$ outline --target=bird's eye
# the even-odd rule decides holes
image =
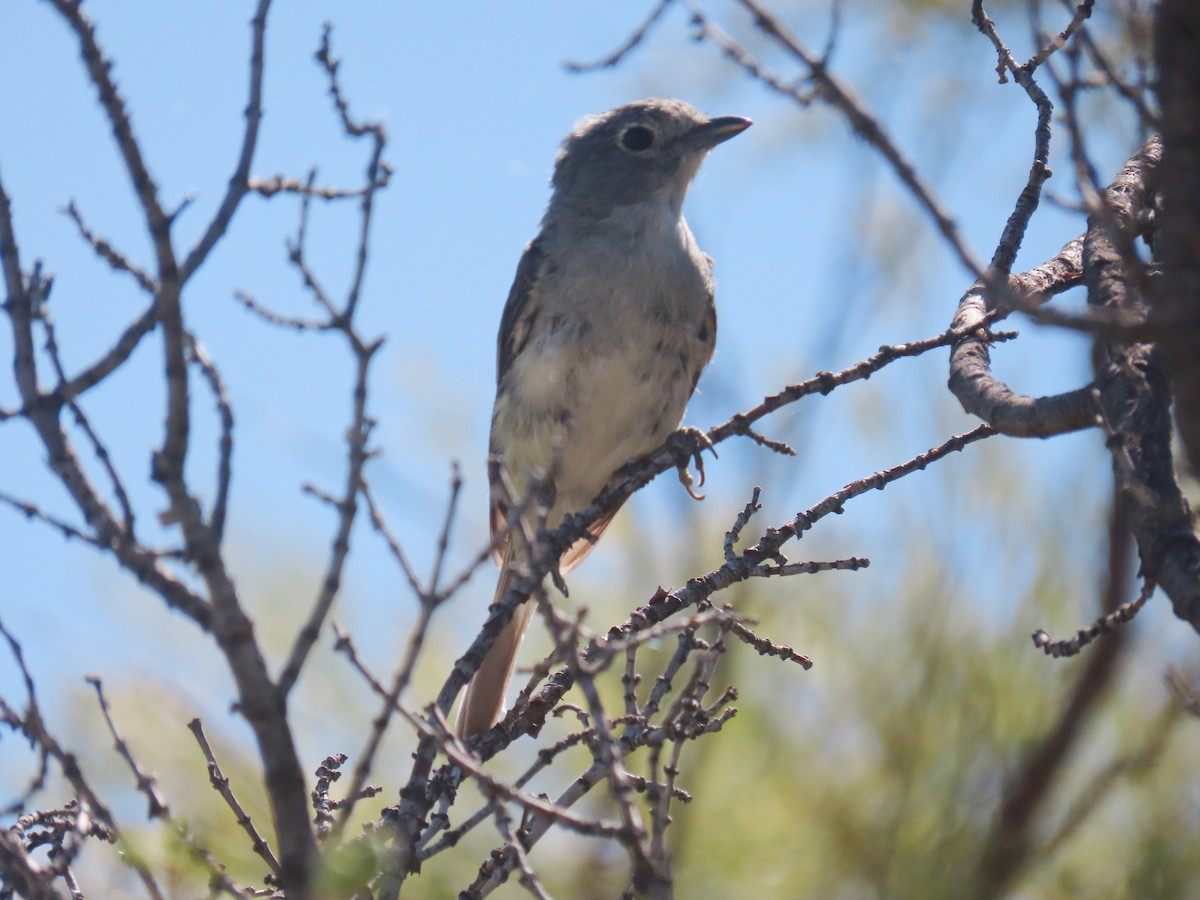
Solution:
[[[627,128],[621,134],[619,140],[620,145],[625,149],[635,153],[643,151],[651,147],[655,140],[655,134],[651,129],[640,125],[635,125]]]

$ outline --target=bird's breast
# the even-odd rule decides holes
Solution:
[[[539,308],[526,342],[500,384],[493,424],[493,446],[518,484],[536,470],[551,474],[557,490],[556,511],[574,511],[589,502],[622,466],[657,449],[681,421],[697,375],[711,357],[715,338],[709,263],[688,239],[675,243],[652,248],[625,245],[625,253],[583,242],[570,257],[555,259],[538,286]]]

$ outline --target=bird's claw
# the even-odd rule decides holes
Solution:
[[[693,486],[702,488],[706,478],[702,452],[706,449],[716,453],[711,441],[703,431],[691,427],[678,430],[668,437],[665,447],[676,457],[679,480],[691,498],[695,500],[703,500],[705,495],[697,493]],[[699,483],[695,482],[689,470],[689,464],[693,464],[699,476]]]

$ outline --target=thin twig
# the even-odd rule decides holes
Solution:
[[[250,178],[248,188],[263,198],[270,198],[280,194],[287,194],[307,196],[330,201],[359,198],[374,187],[370,185],[349,189],[330,186],[317,186],[308,180],[302,181],[296,178],[279,175],[266,178]]]
[[[98,236],[86,225],[73,199],[64,210],[75,224],[82,238],[92,247],[96,254],[111,266],[115,271],[127,273],[133,277],[145,292],[151,296],[156,294],[157,286],[151,276],[131,261],[127,255],[118,251],[106,240]]]
[[[259,0],[251,22],[252,38],[248,99],[244,114],[246,119],[239,156],[222,202],[200,238],[184,260],[181,272],[181,280],[186,282],[201,265],[227,230],[240,203],[249,190],[249,173],[253,161],[262,114],[262,95],[267,19],[271,0]]]
[[[687,5],[702,36],[713,40],[729,58],[758,80],[804,106],[815,96],[840,111],[853,131],[880,153],[920,206],[930,215],[938,231],[967,270],[977,278],[983,271],[982,264],[966,244],[957,225],[918,174],[912,162],[905,157],[880,123],[854,95],[850,88],[828,70],[826,59],[818,57],[801,43],[778,19],[754,0],[737,0],[753,16],[756,27],[805,67],[807,76],[820,87],[810,95],[801,93],[795,86],[767,73],[742,46],[734,41],[693,4]]]
[[[23,679],[27,696],[27,708],[23,717],[16,717],[11,712],[5,716],[9,723],[20,730],[31,743],[38,748],[40,753],[56,762],[63,776],[73,789],[81,807],[80,814],[99,820],[111,834],[119,838],[122,833],[110,809],[102,802],[85,777],[74,754],[65,750],[49,732],[37,703],[34,680],[26,664],[20,644],[1,622],[0,633],[8,644]],[[156,900],[162,900],[163,895],[145,862],[135,854],[121,854],[121,860],[135,872],[149,895]]]
[[[1152,580],[1147,579],[1138,597],[1119,606],[1111,612],[1098,619],[1089,626],[1078,631],[1075,638],[1064,640],[1054,640],[1044,630],[1039,629],[1033,633],[1032,638],[1035,646],[1043,650],[1046,655],[1056,658],[1070,657],[1076,655],[1086,646],[1102,636],[1131,621],[1140,611],[1152,594],[1155,586]]]
[[[86,680],[95,690],[100,708],[118,754],[125,762],[134,776],[137,783],[137,789],[146,796],[149,805],[147,815],[149,819],[170,818],[169,808],[159,792],[155,778],[143,772],[134,758],[128,744],[121,736],[112,717],[100,678],[91,675]]]
[[[574,73],[584,73],[606,68],[612,68],[619,64],[629,53],[643,42],[652,28],[661,18],[674,0],[660,0],[656,6],[642,23],[619,48],[608,55],[596,61],[588,63],[583,63],[572,61],[564,62],[564,68],[568,71]]]
[[[243,307],[269,324],[301,331],[321,331],[328,330],[332,327],[328,320],[310,319],[286,316],[275,312],[263,305],[247,292],[240,290],[234,292],[234,297]]]
[[[251,818],[234,795],[229,780],[222,771],[207,738],[199,718],[193,718],[188,724],[188,728],[193,734],[206,760],[210,782],[213,787],[233,812],[237,824],[250,839],[253,852],[261,858],[275,875],[280,875],[282,867],[276,858],[269,844],[258,832]]]
[[[223,540],[232,472],[233,437],[234,419],[231,405],[220,373],[202,345],[193,335],[189,341],[190,356],[199,368],[212,393],[221,425],[221,430],[218,442],[218,460],[215,495],[210,516],[210,525],[218,546]]]

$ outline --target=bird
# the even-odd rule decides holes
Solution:
[[[554,165],[551,196],[537,236],[525,248],[501,317],[497,346],[497,385],[489,443],[490,524],[500,572],[492,605],[501,602],[530,552],[526,536],[540,523],[551,529],[595,499],[625,465],[659,451],[679,426],[700,375],[714,354],[717,324],[711,259],[700,250],[681,212],[686,194],[709,150],[749,128],[751,120],[734,116],[711,118],[679,99],[646,99],[581,119],[563,140]],[[526,600],[504,626],[467,687],[454,730],[464,739],[489,729],[503,717],[506,689],[535,603]],[[566,573],[585,557],[615,515],[613,509],[559,559],[559,572]],[[536,493],[536,502],[523,503],[525,528],[509,527],[510,507]]]

